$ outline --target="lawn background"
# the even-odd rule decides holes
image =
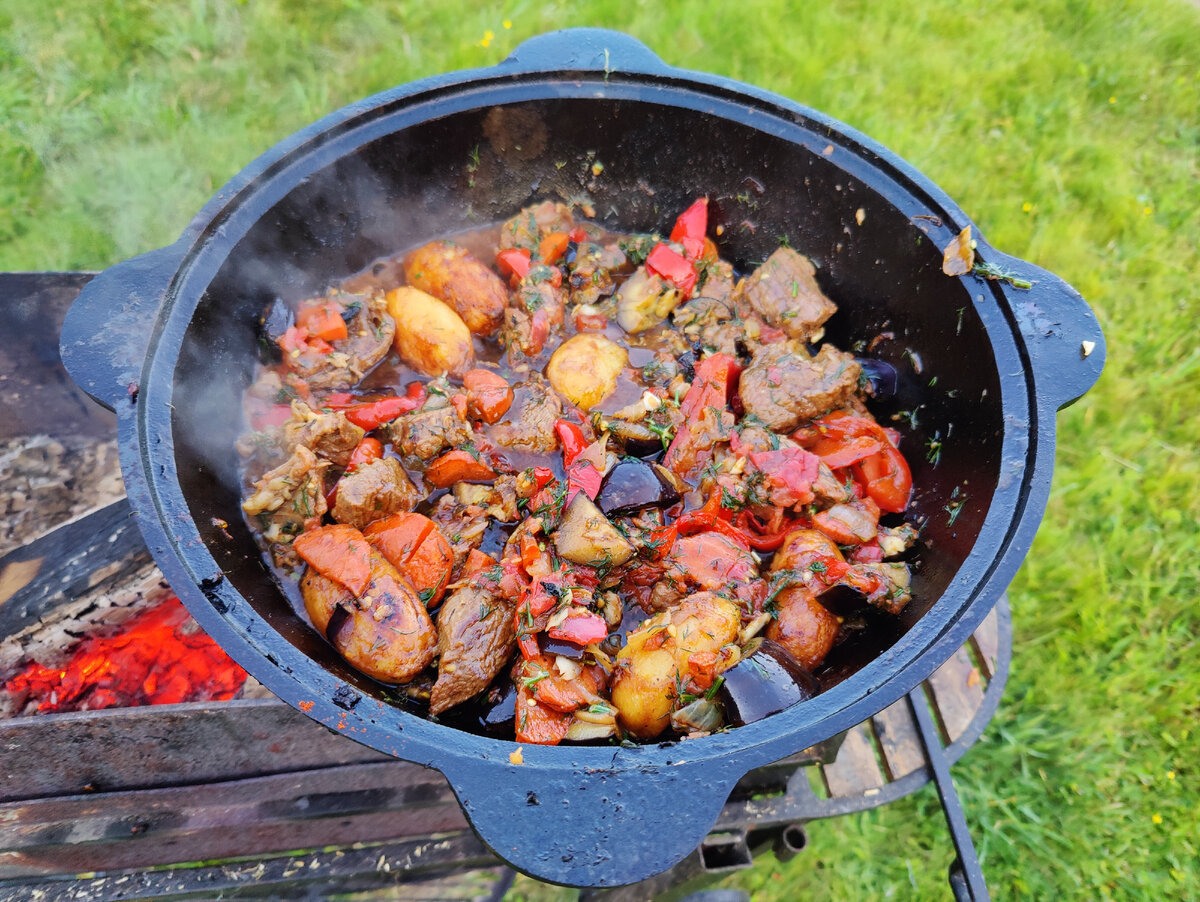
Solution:
[[[96,269],[172,241],[209,196],[254,156],[306,124],[352,100],[427,74],[496,63],[525,36],[569,25],[604,25],[633,33],[670,63],[742,79],[804,102],[864,131],[916,165],[958,201],[995,246],[1060,274],[1085,294],[1106,330],[1110,357],[1100,384],[1060,417],[1058,461],[1050,507],[1029,560],[1010,589],[1015,626],[1014,668],[1002,707],[983,739],[954,770],[994,896],[999,899],[1200,899],[1198,753],[1200,522],[1198,290],[1200,233],[1200,7],[1190,2],[1100,3],[1083,0],[874,2],[669,2],[510,3],[484,7],[405,2],[110,0],[0,0],[0,269]],[[810,849],[786,865],[767,858],[731,881],[763,899],[947,898],[944,874],[952,853],[935,794],[928,789],[885,809],[810,826]],[[561,898],[571,894],[521,881],[512,898]]]

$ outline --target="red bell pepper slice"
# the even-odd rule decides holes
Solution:
[[[532,266],[530,250],[523,248],[508,248],[498,252],[496,258],[498,266],[502,274],[515,276],[519,280],[527,276]]]
[[[481,482],[494,480],[498,474],[486,463],[465,449],[453,449],[434,460],[427,468],[424,475],[426,482],[438,488],[448,488],[460,481]]]
[[[674,285],[680,292],[685,300],[690,297],[697,279],[697,273],[693,262],[677,252],[667,244],[659,243],[649,253],[645,262],[648,271]]]
[[[705,238],[707,230],[708,210],[708,199],[703,197],[698,199],[678,217],[670,235],[670,241],[683,245],[688,258],[695,260],[700,259],[705,251]]]
[[[419,409],[425,402],[427,395],[424,387],[419,381],[410,382],[405,396],[387,398],[376,401],[356,404],[346,409],[346,418],[351,422],[368,431],[376,429],[404,413]]]
[[[554,424],[554,429],[562,448],[564,467],[570,467],[589,444],[580,426],[558,418]]]
[[[360,466],[383,457],[384,450],[381,442],[377,439],[366,435],[358,444],[352,452],[347,465],[346,472],[350,473],[355,471]]]
[[[551,627],[546,630],[549,637],[569,642],[583,647],[595,642],[603,641],[607,636],[609,631],[606,621],[597,614],[590,612],[569,614],[563,622],[557,627]]]

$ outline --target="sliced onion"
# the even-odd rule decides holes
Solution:
[[[566,734],[565,739],[569,741],[582,742],[606,739],[617,735],[617,728],[615,723],[605,724],[595,724],[575,718],[571,723]]]
[[[618,712],[616,708],[610,704],[603,704],[604,711],[593,711],[591,707],[602,707],[599,705],[595,705],[580,709],[575,712],[575,718],[576,720],[598,725],[615,724]]]
[[[671,718],[672,729],[680,733],[703,732],[712,732],[720,728],[724,721],[723,712],[720,706],[715,702],[704,698],[700,698],[693,701],[684,707],[672,713]]]

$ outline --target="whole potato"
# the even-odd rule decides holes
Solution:
[[[546,368],[546,375],[554,388],[584,411],[591,409],[615,390],[618,376],[629,360],[626,349],[601,335],[590,333],[580,333],[567,340],[553,354]]]
[[[394,346],[401,359],[409,366],[426,375],[460,374],[471,368],[474,362],[474,352],[470,330],[455,311],[432,295],[413,287],[406,286],[389,291],[386,296],[388,311],[396,323]]]
[[[667,728],[681,683],[686,682],[688,660],[693,654],[719,651],[723,646],[735,641],[740,627],[740,612],[737,604],[707,591],[689,597],[676,606],[649,619],[628,635],[626,645],[618,652],[610,697],[619,712],[618,717],[621,727],[641,740],[653,739]]]
[[[405,276],[409,285],[426,292],[450,305],[466,324],[470,332],[486,336],[492,334],[502,323],[508,296],[507,289],[498,275],[464,248],[447,241],[434,241],[412,252],[405,261]]]
[[[840,627],[839,619],[821,604],[808,589],[801,587],[790,587],[779,593],[776,600],[776,617],[767,628],[765,637],[784,646],[806,669],[813,670],[822,664],[835,643]]]

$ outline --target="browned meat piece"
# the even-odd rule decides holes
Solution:
[[[531,374],[530,379],[514,386],[514,402],[505,419],[490,428],[489,436],[498,444],[517,450],[538,453],[550,453],[558,447],[558,438],[554,431],[554,421],[562,416],[563,402],[539,374]]]
[[[458,573],[470,551],[480,547],[490,520],[484,509],[476,505],[463,505],[450,494],[440,497],[428,513],[429,518],[435,523],[450,544],[454,559],[453,572]]]
[[[314,625],[349,663],[367,676],[388,683],[401,683],[412,679],[430,664],[437,650],[438,635],[424,605],[406,579],[373,547],[370,552],[370,583],[362,596],[357,598],[345,587],[309,568],[301,580],[300,587],[306,610]]]
[[[393,514],[412,511],[423,496],[412,483],[400,462],[394,458],[382,458],[365,464],[342,476],[337,485],[337,493],[332,513],[335,520],[362,528],[374,521]]]
[[[854,568],[859,568],[879,578],[881,584],[879,588],[867,595],[867,602],[891,614],[899,614],[911,599],[911,572],[905,563],[882,562],[857,564]]]
[[[832,470],[822,461],[818,466],[818,478],[812,482],[812,491],[819,507],[824,508],[853,500],[855,496],[853,491],[844,484],[838,481]]]
[[[810,358],[805,351],[794,342],[779,342],[763,346],[755,355],[752,362],[741,374],[739,385],[741,399],[747,413],[756,416],[771,429],[778,432],[790,432],[803,422],[846,404],[856,391],[862,370],[852,355],[844,353],[829,345],[824,345],[816,356]]]
[[[346,466],[354,449],[365,435],[365,430],[349,421],[341,410],[324,413],[313,410],[305,402],[297,400],[292,403],[292,417],[284,426],[285,440],[291,448],[303,446],[338,466]]]
[[[578,244],[575,261],[570,265],[567,283],[570,289],[571,302],[578,304],[594,304],[613,293],[615,286],[613,273],[627,268],[628,259],[616,244],[604,246],[588,242]]]
[[[408,284],[441,300],[456,311],[473,334],[490,335],[500,326],[508,299],[508,291],[500,277],[463,247],[448,241],[434,241],[412,252],[405,262],[405,273]]]
[[[386,311],[386,303],[382,296],[355,295],[333,289],[327,296],[348,310],[357,311],[347,324],[348,338],[332,343],[333,352],[325,355],[306,354],[289,360],[285,353],[285,361],[291,370],[306,381],[312,390],[341,390],[353,387],[386,355],[391,346],[395,331],[395,322]]]
[[[703,280],[695,291],[696,296],[724,302],[731,302],[736,289],[732,265],[722,260],[718,260],[707,265],[703,272]]]
[[[473,439],[473,432],[469,424],[460,417],[456,409],[450,405],[432,408],[427,404],[424,408],[397,418],[387,428],[391,441],[406,455],[425,461],[430,461],[446,449],[459,447]]]
[[[448,597],[439,612],[437,620],[439,661],[438,676],[430,697],[430,712],[436,715],[465,701],[485,689],[506,665],[515,647],[513,604],[475,584],[462,587]]]
[[[254,483],[254,492],[243,503],[243,509],[248,516],[257,518],[264,540],[271,544],[273,554],[279,557],[286,549],[276,552],[276,546],[286,546],[309,524],[316,525],[327,509],[324,492],[323,473],[330,463],[320,459],[302,444],[296,448],[290,458]]]
[[[561,203],[545,201],[522,209],[516,216],[502,224],[500,231],[499,248],[504,249],[516,247],[528,249],[532,254],[537,251],[541,238],[553,232],[568,232],[574,227],[574,221],[569,207]]]
[[[817,285],[814,266],[807,258],[789,247],[780,247],[751,275],[738,284],[737,294],[768,324],[782,330],[790,337],[807,342],[819,339],[823,324],[836,312],[836,307]]]

